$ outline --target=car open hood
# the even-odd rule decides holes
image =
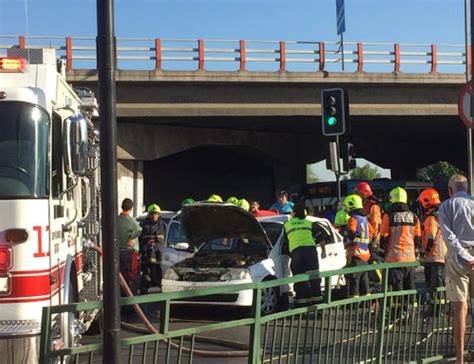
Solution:
[[[182,207],[180,218],[185,234],[192,243],[197,244],[214,239],[226,237],[239,236],[244,236],[251,240],[256,240],[266,245],[271,248],[272,245],[264,230],[253,215],[239,207],[233,204],[227,203],[197,202]]]

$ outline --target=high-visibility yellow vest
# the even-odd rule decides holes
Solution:
[[[290,253],[294,250],[299,247],[306,246],[316,246],[313,236],[312,231],[312,223],[305,219],[292,218],[284,224],[284,228],[288,238],[289,244],[289,249]]]

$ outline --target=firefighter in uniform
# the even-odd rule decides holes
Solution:
[[[346,210],[349,215],[349,219],[347,223],[347,236],[346,245],[348,260],[348,267],[354,267],[367,265],[370,259],[369,244],[373,234],[373,229],[368,220],[367,215],[364,209],[361,197],[357,194],[353,194],[348,196],[344,199],[344,203]],[[369,293],[368,272],[352,273],[349,278],[349,296],[354,297],[358,297],[360,293],[364,295]]]
[[[312,223],[306,219],[306,212],[303,205],[296,204],[291,214],[292,218],[284,224],[284,229],[288,239],[291,259],[290,267],[293,275],[304,273],[308,271],[319,269],[319,264],[315,241],[313,236],[316,231]],[[295,293],[296,291],[295,304],[297,307],[306,306],[321,300],[321,279],[311,279],[313,280],[303,282],[295,283]],[[322,250],[322,257],[325,257],[325,252],[324,243],[320,241]]]
[[[434,188],[429,188],[421,192],[418,199],[424,210],[424,219],[422,227],[422,243],[420,251],[421,258],[425,271],[425,278],[428,285],[431,289],[444,286],[444,266],[447,249],[446,245],[442,237],[438,219],[438,211],[441,203],[438,192]]]
[[[142,232],[139,238],[140,247],[141,279],[140,294],[146,294],[149,288],[155,286],[161,287],[162,272],[161,267],[162,252],[164,247],[165,226],[160,216],[161,210],[157,204],[152,204],[147,207],[148,217],[139,224],[142,228]]]
[[[407,193],[402,187],[396,187],[390,193],[390,198],[391,208],[384,216],[382,221],[380,245],[384,251],[385,262],[389,263],[398,262],[416,262],[416,248],[420,247],[421,239],[421,229],[419,220],[415,213],[409,210],[407,203]],[[415,279],[415,267],[403,267],[389,269],[389,283],[394,291],[398,291],[408,289],[415,289],[414,279]]]
[[[382,209],[380,206],[380,201],[374,194],[370,185],[366,182],[361,182],[356,187],[354,192],[360,196],[363,200],[363,206],[368,218],[368,220],[374,231],[369,247],[371,254],[371,258],[369,263],[374,264],[381,262],[381,257],[382,253],[380,249],[380,230],[382,223]],[[369,272],[369,280],[376,285],[381,283],[382,274],[380,270],[377,270]]]

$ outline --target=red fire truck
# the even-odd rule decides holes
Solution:
[[[0,304],[0,348],[1,362],[36,362],[42,306],[97,299],[101,296],[100,260],[94,248],[100,244],[100,227],[99,135],[92,122],[98,117],[98,107],[93,93],[87,89],[74,89],[66,82],[63,62],[57,60],[54,49],[10,48],[6,57],[0,58]],[[83,327],[92,321],[94,313],[79,317],[64,315],[55,319],[55,333],[52,346],[73,345]]]

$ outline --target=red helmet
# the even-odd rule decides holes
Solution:
[[[418,201],[422,204],[423,208],[427,208],[438,205],[441,203],[438,192],[434,189],[433,188],[429,188],[424,190],[419,194]]]
[[[373,191],[371,189],[370,185],[366,182],[362,182],[358,184],[355,189],[355,192],[362,196],[362,197],[367,198],[373,195]]]

